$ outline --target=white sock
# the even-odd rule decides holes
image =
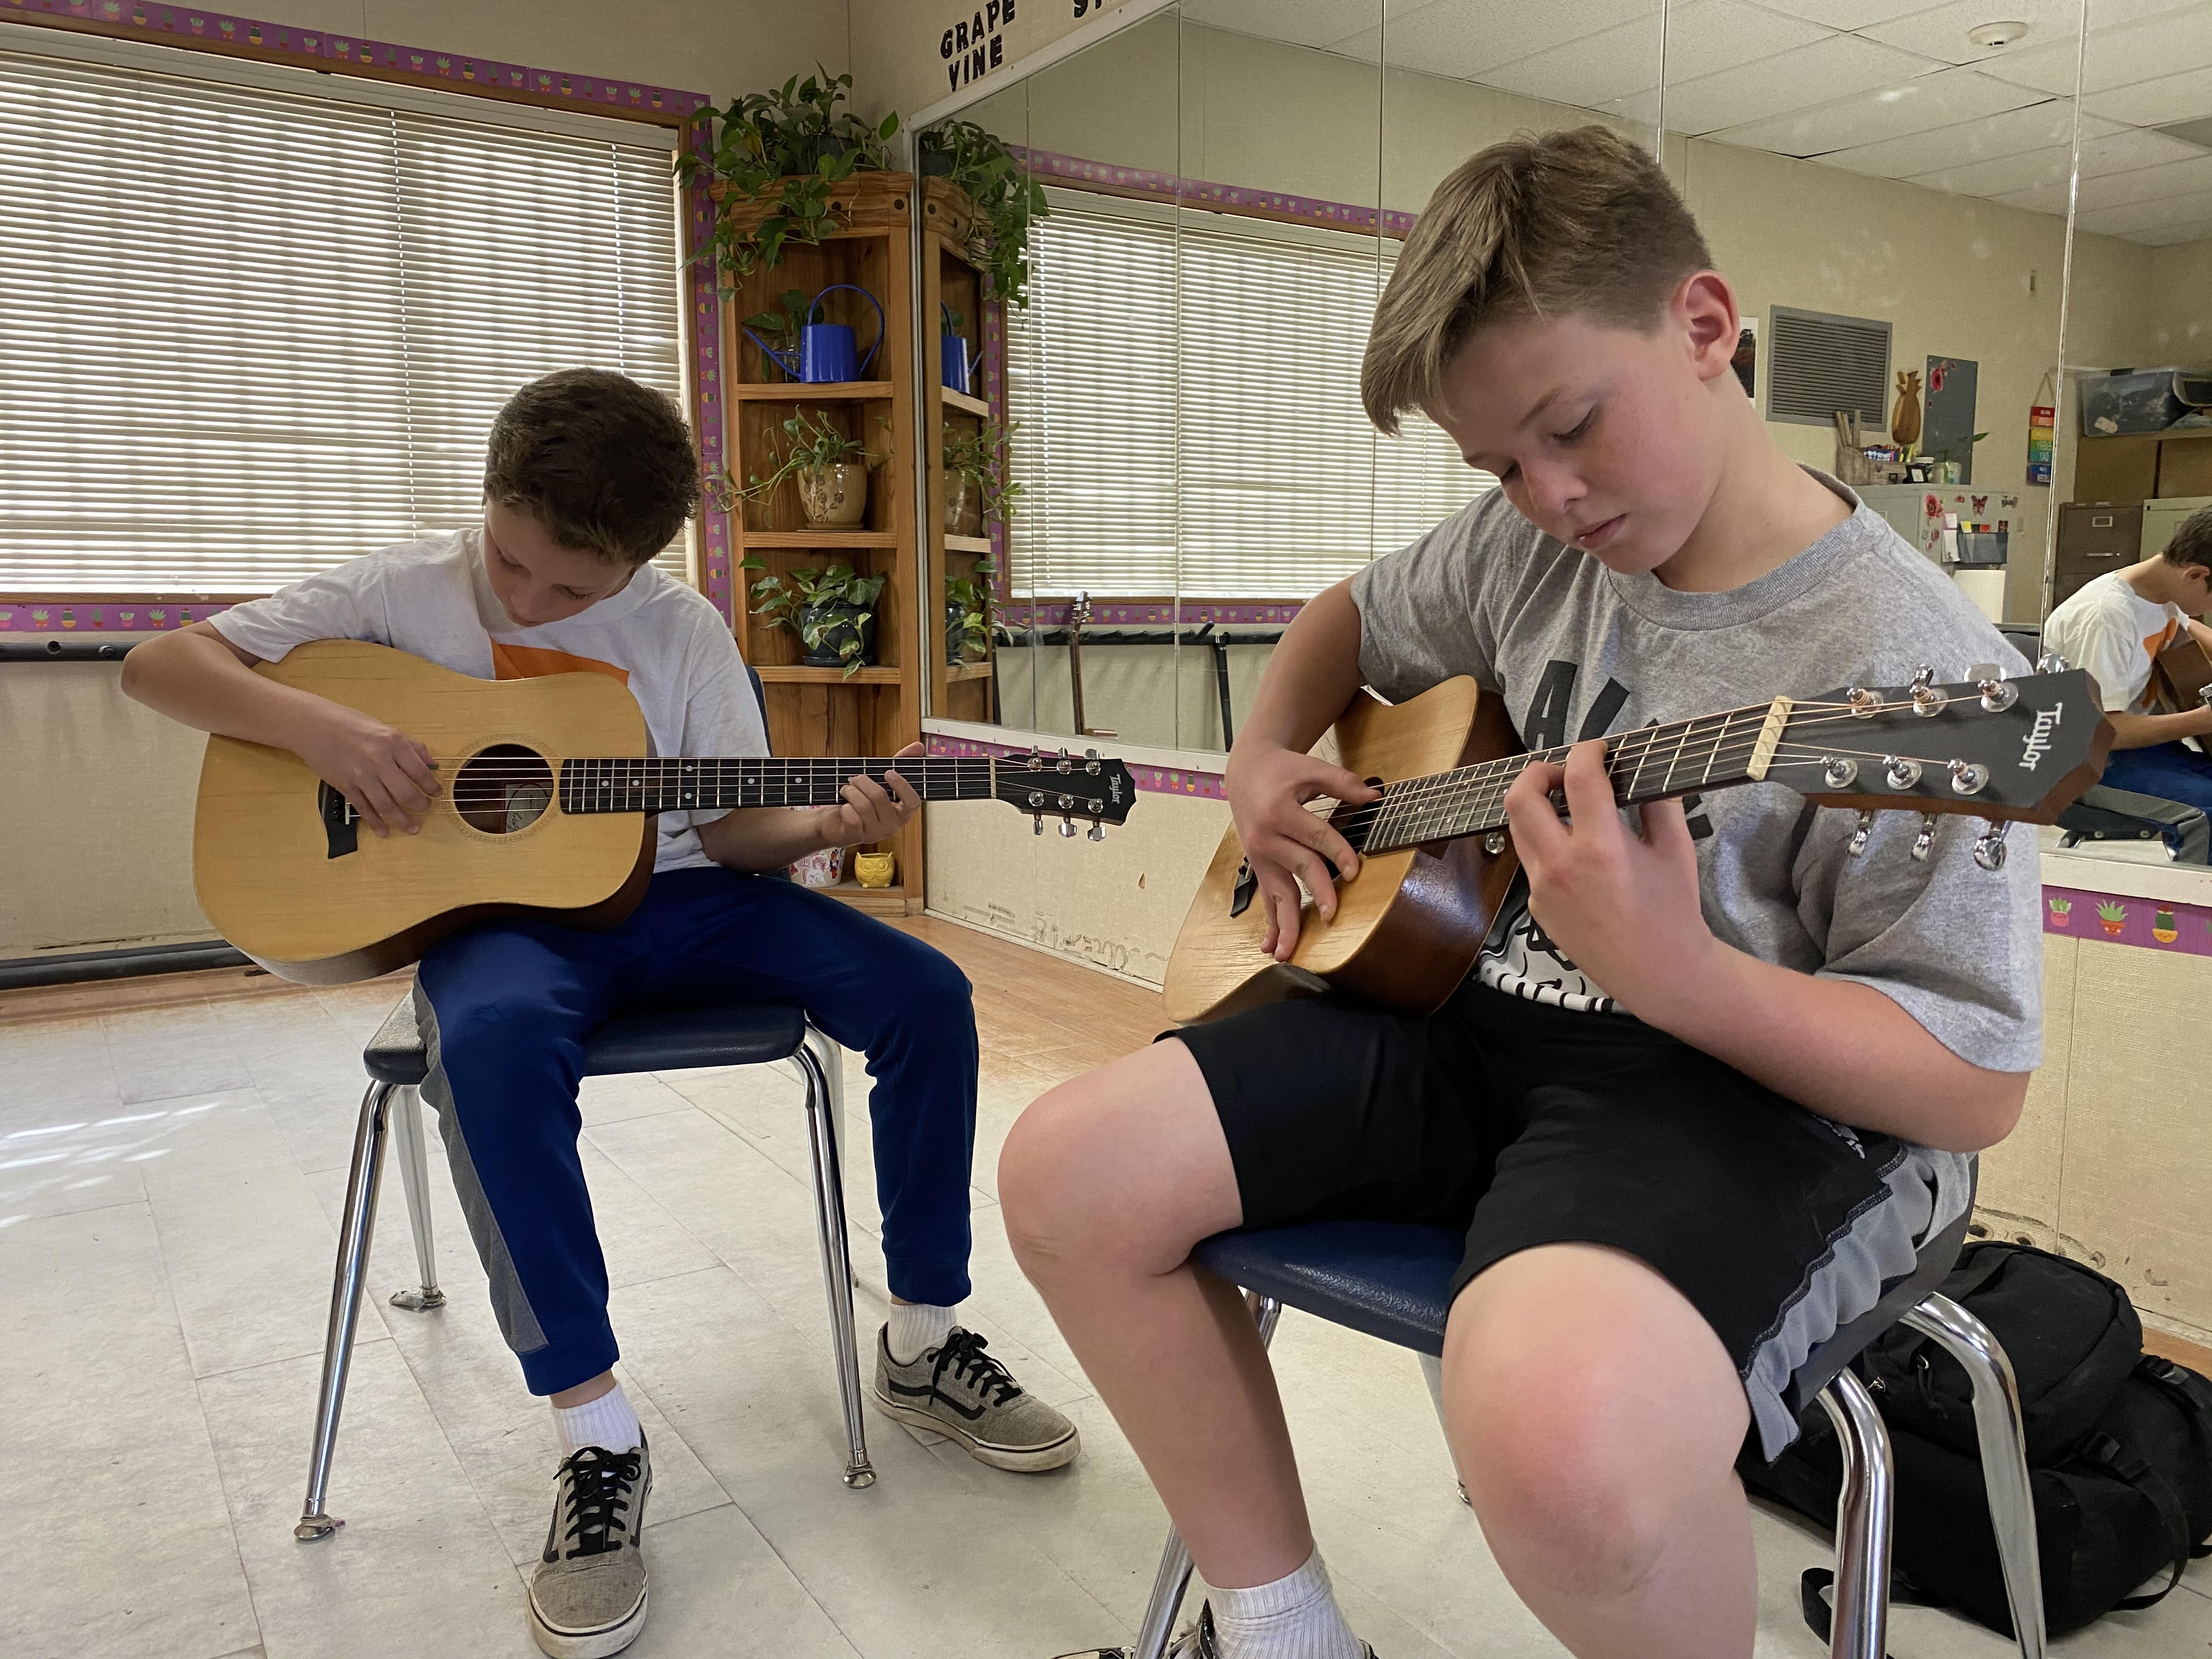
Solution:
[[[900,1364],[910,1364],[945,1340],[952,1326],[953,1309],[947,1307],[895,1302],[890,1305],[887,1340],[891,1358]]]
[[[1336,1604],[1327,1571],[1316,1550],[1297,1571],[1271,1583],[1247,1589],[1212,1589],[1209,1594],[1220,1659],[1361,1659],[1363,1650]]]
[[[634,1449],[643,1443],[641,1422],[618,1382],[610,1391],[586,1403],[570,1407],[552,1408],[563,1458],[588,1446],[618,1453]]]

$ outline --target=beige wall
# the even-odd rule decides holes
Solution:
[[[988,0],[849,0],[840,10],[849,14],[856,99],[865,112],[877,116],[891,108],[908,115],[941,101],[952,93],[940,46],[945,30],[984,11]],[[981,86],[1010,83],[1020,76],[1016,64],[1087,23],[1091,18],[1078,20],[1068,0],[1015,0],[1013,19],[997,32],[1004,42],[1004,67],[991,72]],[[1092,18],[1122,9],[1127,0],[1103,0],[1091,9]]]

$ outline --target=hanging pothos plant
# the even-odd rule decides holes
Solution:
[[[1025,307],[1030,227],[1049,214],[1043,189],[1000,139],[974,122],[947,118],[924,130],[918,139],[919,165],[923,173],[944,177],[975,201],[986,246],[981,256],[990,298]]]
[[[704,174],[726,185],[726,210],[731,202],[773,203],[773,210],[753,224],[735,223],[726,210],[717,214],[713,234],[694,260],[711,259],[731,280],[778,265],[787,241],[817,243],[838,225],[829,210],[836,187],[860,171],[883,171],[887,165],[886,143],[900,128],[895,111],[874,126],[842,108],[854,82],[850,74],[831,76],[824,70],[802,82],[795,76],[774,91],[740,95],[725,107],[704,106],[689,118],[713,136],[713,149],[703,157],[693,149],[688,126],[676,160],[677,176],[687,184]]]

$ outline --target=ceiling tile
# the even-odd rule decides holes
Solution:
[[[2071,146],[2063,143],[2043,149],[1938,169],[1911,179],[1911,182],[1959,193],[1996,198],[2049,184],[2064,185],[2072,161]],[[2079,164],[2084,179],[2100,178],[2191,158],[2197,152],[2181,141],[2136,129],[2124,128],[2107,136],[2084,139]]]
[[[1323,49],[1333,54],[1354,58],[1375,64],[1381,62],[1382,28],[1377,27],[1327,44]]]
[[[1384,56],[1391,65],[1462,79],[1475,79],[1486,70],[1643,18],[1656,42],[1659,27],[1659,0],[1573,0],[1571,4],[1528,4],[1525,0],[1435,0],[1400,17],[1393,16],[1385,25]]]
[[[1725,70],[1820,40],[1827,33],[1820,26],[1735,0],[1694,0],[1668,10],[1666,43],[1667,76],[1670,85]]]
[[[2157,15],[2108,23],[2106,0],[2093,0],[2090,35],[2081,66],[2081,89],[2085,94],[2106,92],[2196,69],[2212,67],[2212,6],[2197,0]],[[1987,65],[1989,72],[2010,81],[2056,93],[2070,94],[2075,86],[2076,42],[2062,39],[2039,46],[2032,45],[2003,53]]]
[[[2202,154],[2193,158],[2122,172],[2108,176],[2082,179],[2078,185],[2078,198],[2081,209],[2098,209],[2149,201],[2212,189],[2212,154]]]
[[[2083,229],[2100,234],[2126,236],[2179,223],[2212,219],[2212,190],[2161,198],[2154,201],[2082,210],[2077,216],[2077,224]]]
[[[1954,64],[1965,64],[2027,50],[2057,40],[2073,40],[2080,26],[2083,0],[1950,0],[1861,30],[1868,37]],[[1996,21],[2020,21],[2030,25],[2028,33],[2014,46],[2001,48],[1977,46],[1967,39],[1970,29]],[[2102,21],[2106,0],[2093,0]],[[2174,0],[2152,0],[2170,7]]]
[[[1569,106],[1594,108],[1658,86],[1661,69],[1659,31],[1646,20],[1620,26],[1595,36],[1484,71],[1480,78],[1485,86]]]
[[[1833,30],[1846,31],[1861,29],[1923,8],[1928,0],[1761,0],[1771,9]]]
[[[1757,62],[1668,87],[1666,119],[1670,131],[1698,134],[1760,122],[1865,90],[1906,81],[1930,67],[1925,59],[1850,35],[1838,34]],[[1862,140],[1896,135],[1893,129],[1863,134]]]
[[[1969,69],[1946,69],[1897,80],[1840,98],[1824,87],[1821,101],[1764,120],[1724,129],[1711,135],[1725,142],[1800,156],[1813,156],[1948,126],[2045,100],[2031,90],[1992,79]],[[1670,88],[1668,122],[1675,125],[1674,91]],[[1843,43],[1853,37],[1838,36],[1830,39]]]
[[[2068,210],[2069,185],[2063,182],[2039,184],[2028,189],[2001,194],[1990,198],[2001,204],[2029,210],[2063,216]]]
[[[1381,24],[1382,15],[1378,0],[1182,0],[1181,9],[1185,21],[1245,34],[1309,46],[1324,46]]]
[[[2075,112],[2070,100],[2051,99],[2027,106],[1905,137],[1821,154],[1821,163],[1876,176],[1909,178],[2054,146],[2071,147]],[[2118,123],[2084,115],[2084,134],[2094,137],[2122,130]]]
[[[2203,220],[2132,234],[2129,239],[2148,246],[2169,246],[2195,242],[2212,236],[2212,220]]]
[[[2212,68],[2198,68],[2086,96],[2083,107],[2112,118],[2142,126],[2160,126],[2212,116]]]

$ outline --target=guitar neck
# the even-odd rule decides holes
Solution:
[[[558,791],[560,809],[568,813],[651,812],[769,806],[805,806],[837,804],[842,787],[854,776],[865,775],[879,782],[893,769],[927,801],[993,799],[995,762],[988,757],[905,757],[709,758],[609,757],[568,759],[560,763]]]
[[[1787,700],[1623,732],[1610,739],[1605,763],[1617,804],[1625,806],[1759,781],[1768,774],[1789,710]],[[1365,836],[1353,843],[1365,853],[1377,853],[1501,830],[1508,824],[1504,798],[1531,761],[1565,764],[1571,746],[1560,745],[1388,784],[1382,800],[1369,806]]]

